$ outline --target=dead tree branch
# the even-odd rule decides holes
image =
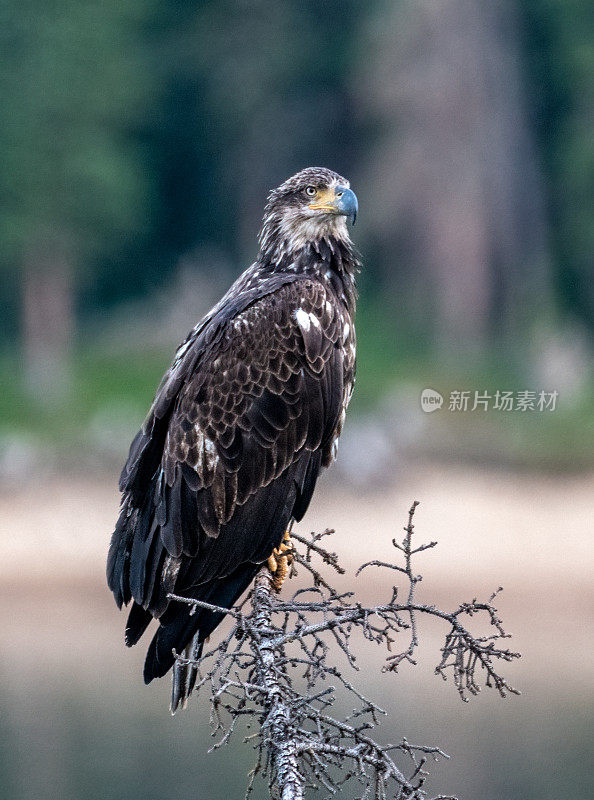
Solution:
[[[338,558],[319,543],[330,531],[306,537],[293,533],[291,538],[305,548],[294,550],[293,570],[305,569],[312,584],[295,592],[289,600],[275,594],[267,568],[260,569],[251,592],[239,607],[226,612],[234,621],[231,632],[196,662],[178,656],[179,662],[199,666],[198,691],[209,687],[214,749],[226,744],[244,720],[256,730],[244,739],[255,747],[257,758],[246,797],[251,793],[257,776],[267,780],[271,797],[281,800],[302,800],[308,787],[325,788],[330,797],[351,781],[360,783],[362,800],[425,799],[426,762],[449,757],[436,746],[412,745],[405,739],[396,744],[379,744],[371,735],[385,712],[364,695],[345,675],[345,665],[356,670],[357,637],[388,648],[384,671],[395,673],[404,661],[415,664],[419,620],[424,615],[436,617],[449,625],[436,673],[446,680],[449,673],[462,700],[480,691],[482,671],[485,686],[495,688],[501,696],[517,692],[498,671],[498,664],[516,659],[520,655],[500,645],[508,637],[492,603],[500,589],[485,602],[462,603],[451,613],[416,601],[415,590],[422,577],[413,571],[413,557],[436,546],[436,542],[413,545],[415,502],[410,509],[403,541],[392,540],[395,548],[402,554],[403,564],[370,561],[360,567],[356,575],[370,568],[391,569],[405,576],[407,584],[406,599],[400,603],[396,586],[387,602],[372,607],[361,604],[353,592],[339,592],[321,572],[319,562],[343,574]],[[480,614],[490,628],[489,635],[475,636],[466,625],[466,620]],[[338,698],[353,700],[353,710],[344,717],[330,713]],[[223,610],[202,602],[171,595],[172,600],[211,610]],[[405,633],[406,644],[397,645]]]

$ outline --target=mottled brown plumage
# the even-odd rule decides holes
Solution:
[[[119,606],[133,601],[125,636],[129,646],[138,640],[154,616],[160,624],[146,657],[145,681],[165,674],[174,662],[173,652],[191,645],[198,650],[222,617],[202,610],[191,616],[187,606],[167,599],[170,592],[229,607],[248,586],[258,568],[279,545],[290,520],[303,518],[321,467],[331,463],[354,382],[355,358],[354,310],[356,261],[344,218],[356,214],[356,199],[343,178],[323,168],[308,168],[270,194],[263,225],[260,256],[183,342],[162,382],[145,423],[135,439],[121,477],[122,509],[112,540],[107,567],[108,582]],[[192,688],[184,671],[185,687],[174,689],[173,709]],[[311,186],[318,192],[312,202]]]

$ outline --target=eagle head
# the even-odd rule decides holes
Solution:
[[[358,209],[357,197],[350,187],[349,181],[331,170],[321,167],[307,167],[291,177],[268,195],[260,237],[261,252],[272,258],[277,258],[297,252],[309,243],[332,238],[349,242],[346,220],[350,220],[354,226]]]

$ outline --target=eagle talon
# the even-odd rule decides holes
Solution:
[[[278,566],[278,564],[274,555],[272,555],[267,559],[267,564],[268,568],[273,575],[277,572]]]
[[[283,540],[278,548],[274,548],[273,552],[267,561],[268,568],[272,574],[272,584],[275,591],[280,592],[283,583],[289,571],[289,567],[293,561],[293,554],[292,556],[293,546],[290,537],[289,529],[284,534]]]

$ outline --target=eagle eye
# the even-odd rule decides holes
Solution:
[[[316,195],[317,191],[315,187],[311,185],[310,185],[306,187],[305,192],[309,197],[312,197]]]

